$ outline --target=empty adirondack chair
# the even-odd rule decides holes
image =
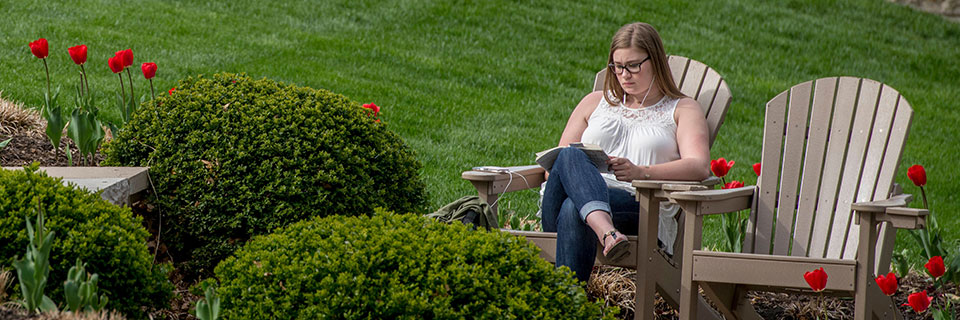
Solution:
[[[664,201],[668,192],[705,189],[719,182],[717,177],[703,181],[635,181],[633,185],[638,189],[637,200],[641,202],[639,236],[627,236],[631,243],[629,255],[615,266],[637,268],[636,319],[652,319],[654,315],[654,295],[655,289],[670,304],[677,308],[679,303],[680,263],[679,255],[671,258],[657,248],[657,232],[660,201]],[[674,81],[684,94],[696,99],[704,110],[709,128],[711,146],[724,119],[731,96],[726,83],[718,73],[701,62],[681,56],[669,56],[668,60]],[[537,165],[509,167],[511,173],[502,173],[478,171],[467,171],[462,173],[462,178],[470,181],[477,189],[481,198],[497,210],[495,203],[502,193],[538,187],[544,180],[544,169]],[[540,256],[549,262],[555,262],[556,244],[556,233],[502,230],[515,235],[522,235],[541,248]],[[719,315],[701,298],[700,304],[701,318],[718,319]],[[603,90],[606,68],[596,74],[593,91]],[[680,234],[674,252],[679,252]],[[598,259],[597,264],[610,264]]]
[[[924,226],[927,210],[906,208],[911,196],[892,194],[895,176],[906,139],[913,111],[905,99],[895,89],[873,80],[848,77],[832,77],[801,83],[778,95],[767,103],[763,140],[761,173],[757,185],[734,189],[681,192],[669,194],[670,199],[681,205],[686,216],[680,319],[695,319],[698,311],[694,304],[700,287],[728,319],[757,318],[744,295],[749,290],[813,293],[805,282],[802,274],[822,267],[829,277],[824,294],[855,297],[855,319],[898,319],[900,314],[892,299],[882,294],[874,280],[876,274],[887,273],[897,228],[915,229]],[[751,209],[742,253],[700,251],[702,218],[706,215],[743,210]]]

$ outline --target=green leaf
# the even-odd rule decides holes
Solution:
[[[42,302],[39,308],[41,312],[53,312],[58,311],[57,305],[50,298],[45,295],[42,298]]]
[[[8,145],[12,138],[9,138],[9,139],[2,141],[0,141],[0,149],[1,149]]]

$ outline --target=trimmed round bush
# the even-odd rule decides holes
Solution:
[[[443,224],[412,214],[400,215],[379,211],[372,217],[333,216],[302,221],[269,235],[256,237],[234,255],[226,259],[216,268],[216,276],[222,282],[218,291],[222,298],[223,313],[227,319],[315,319],[332,318],[355,319],[446,319],[467,318],[502,319],[596,319],[601,317],[601,303],[589,301],[584,290],[567,268],[558,269],[538,256],[539,249],[524,239],[496,231],[472,231],[462,224]]]
[[[330,91],[288,85],[266,79],[256,80],[244,75],[224,73],[181,80],[172,94],[158,97],[157,104],[145,103],[106,149],[106,165],[148,166],[156,187],[158,203],[164,216],[172,219],[163,229],[177,260],[190,260],[183,267],[189,273],[212,274],[213,267],[252,236],[265,233],[312,216],[324,216],[341,213],[368,214],[377,206],[400,212],[421,211],[425,204],[425,188],[418,174],[420,166],[413,153],[400,138],[358,104]]]
[[[120,207],[102,200],[98,195],[73,187],[64,186],[59,178],[50,178],[34,165],[22,171],[0,170],[0,220],[0,267],[11,270],[16,257],[23,258],[29,241],[26,229],[26,220],[35,223],[39,203],[44,212],[46,228],[55,233],[50,259],[51,269],[45,291],[48,296],[56,302],[65,303],[63,285],[70,267],[74,265],[78,258],[87,264],[87,272],[99,274],[98,285],[100,292],[110,298],[106,308],[117,310],[132,318],[144,318],[145,314],[140,307],[167,308],[173,287],[166,277],[162,266],[152,264],[153,258],[146,245],[149,234],[142,225],[142,218],[133,216],[129,208]]]

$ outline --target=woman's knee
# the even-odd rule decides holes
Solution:
[[[567,147],[562,149],[561,149],[557,156],[557,161],[569,161],[579,159],[586,159],[586,155],[583,151],[578,148],[572,147]]]

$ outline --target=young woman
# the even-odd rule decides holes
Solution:
[[[622,232],[636,234],[639,215],[639,204],[634,200],[635,190],[631,185],[631,180],[701,180],[709,177],[709,136],[704,114],[696,101],[683,95],[674,83],[660,37],[653,27],[645,23],[632,23],[619,28],[611,44],[604,90],[590,93],[583,98],[571,115],[559,142],[562,147],[578,141],[599,145],[610,157],[608,164],[614,173],[600,173],[583,152],[575,148],[563,148],[547,177],[541,208],[543,231],[557,232],[557,266],[568,266],[581,281],[588,281],[596,253],[597,241],[603,246],[603,255],[614,261],[623,257],[628,251],[628,241]],[[680,207],[666,202],[661,204],[659,238],[666,250],[671,251],[676,235],[676,215]]]

